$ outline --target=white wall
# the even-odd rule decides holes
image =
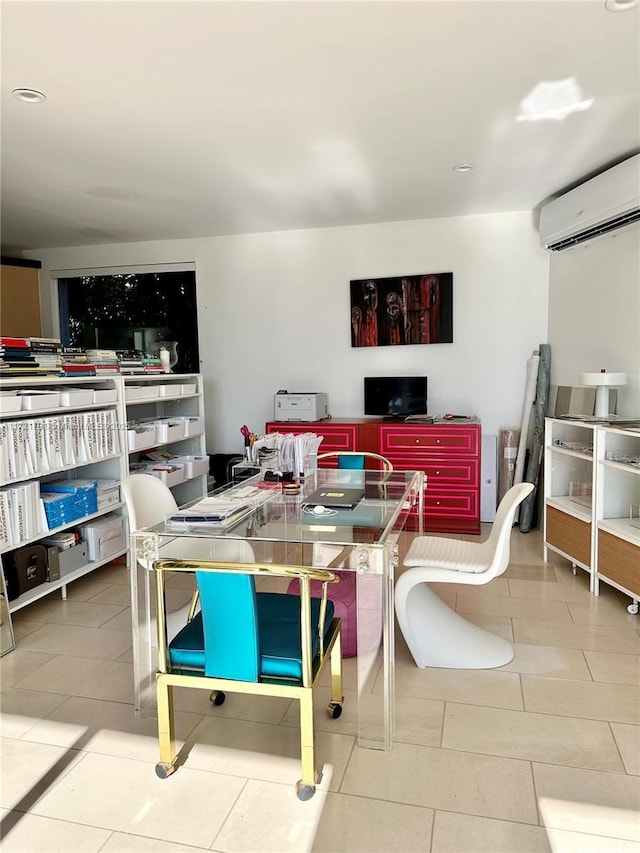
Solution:
[[[553,254],[550,262],[549,339],[552,355],[552,383],[556,385],[578,385],[580,372],[596,372],[603,368],[611,372],[627,372],[629,384],[618,389],[618,414],[634,417],[640,416],[640,227],[604,237],[567,251]]]
[[[519,426],[527,358],[547,337],[549,255],[541,250],[530,212],[514,213],[174,241],[34,251],[26,254],[43,262],[41,281],[47,283],[54,270],[192,261],[196,263],[200,348],[207,406],[208,452],[238,452],[241,445],[240,426],[246,422],[257,433],[273,415],[273,394],[279,389],[328,392],[332,417],[362,416],[364,375],[416,374],[429,376],[429,413],[475,413],[482,419],[484,431],[496,433],[502,426]],[[425,345],[355,349],[350,346],[349,279],[453,271],[454,315],[453,344]],[[43,299],[43,320],[58,314],[53,289],[48,287]]]

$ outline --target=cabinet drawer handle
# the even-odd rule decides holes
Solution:
[[[438,500],[435,502],[437,506],[439,506],[441,502]]]
[[[436,470],[435,473],[436,475],[440,475],[440,470]]]
[[[419,439],[415,439],[415,443],[418,444],[420,443],[420,440]]]
[[[436,439],[436,442],[434,443],[439,444],[441,443],[441,440],[440,439]]]

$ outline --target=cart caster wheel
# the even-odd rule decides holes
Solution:
[[[337,719],[341,716],[343,708],[342,709],[342,704],[335,702],[330,702],[327,708],[327,712],[328,716],[332,719]]]
[[[175,772],[175,766],[170,764],[158,763],[155,767],[155,771],[157,776],[161,779],[166,779]]]
[[[215,690],[210,694],[209,701],[216,706],[220,706],[225,702],[226,696],[224,692]]]
[[[311,799],[314,795],[316,790],[314,786],[308,784],[300,780],[296,785],[296,794],[298,799],[302,801],[307,801]]]
[[[627,606],[627,612],[633,615],[637,615],[639,611],[639,604],[637,603],[633,603]]]

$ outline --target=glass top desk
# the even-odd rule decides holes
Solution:
[[[356,573],[357,655],[355,662],[358,705],[358,745],[378,749],[391,749],[394,723],[394,572],[398,562],[398,538],[411,512],[416,513],[421,525],[424,476],[421,472],[394,472],[318,469],[301,481],[299,495],[284,495],[279,485],[267,487],[260,474],[215,492],[215,497],[238,499],[250,505],[246,515],[230,527],[173,525],[170,521],[132,533],[133,564],[131,569],[135,708],[140,717],[156,716],[155,674],[158,669],[153,561],[165,558],[247,561],[246,542],[250,545],[257,562],[345,569]],[[315,489],[328,486],[364,489],[364,496],[353,509],[342,509],[318,516],[305,503]]]

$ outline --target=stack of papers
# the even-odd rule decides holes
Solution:
[[[253,507],[250,503],[211,498],[206,498],[191,507],[177,511],[168,518],[172,524],[197,525],[210,525],[229,526],[251,511]]]

